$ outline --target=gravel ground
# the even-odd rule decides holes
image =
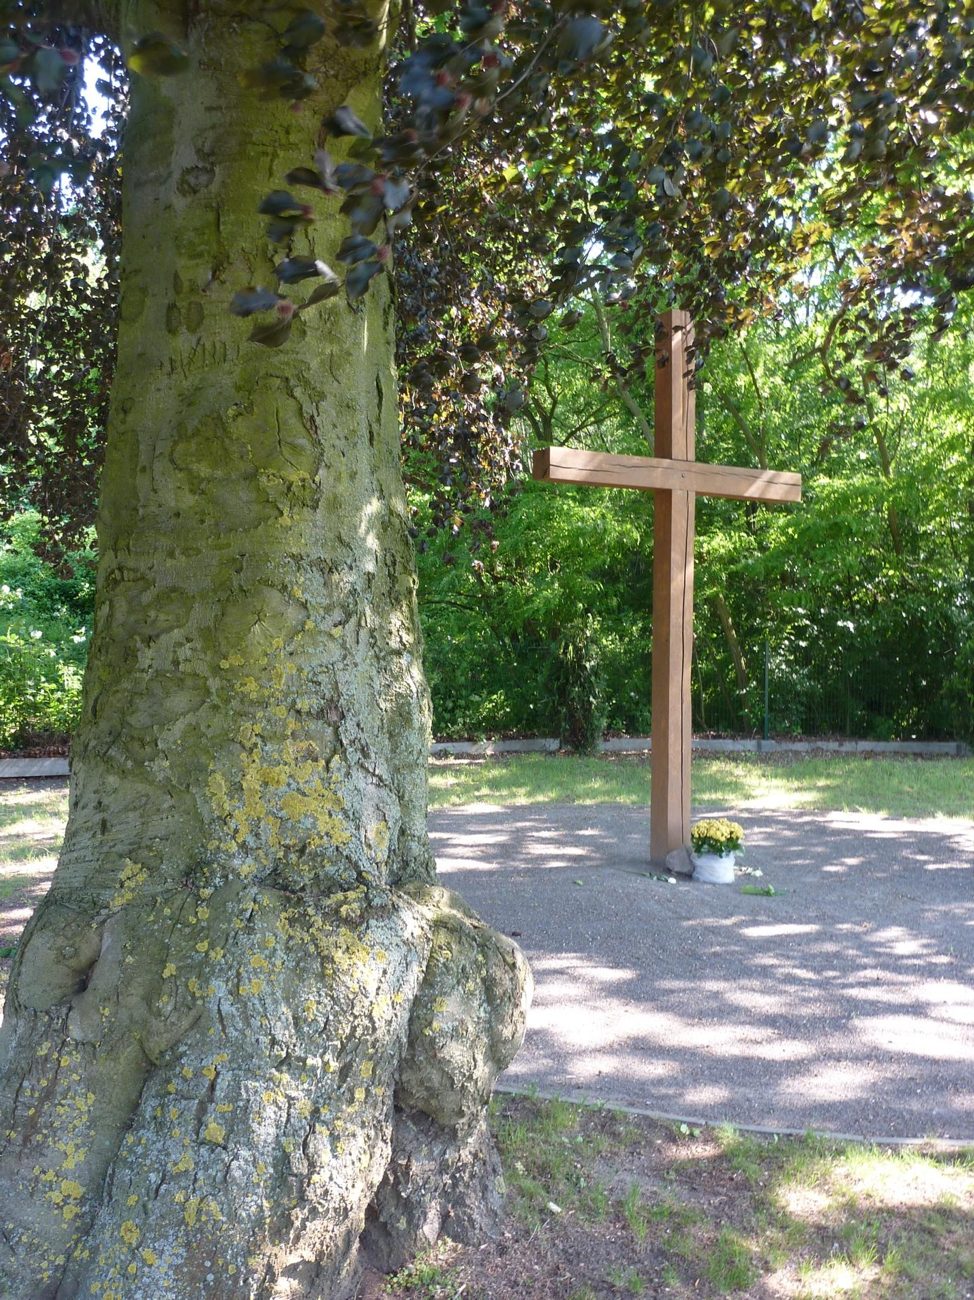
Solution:
[[[648,812],[616,805],[505,807],[481,805],[432,813],[431,830],[444,883],[462,893],[488,922],[519,939],[533,966],[537,987],[525,1047],[501,1082],[707,1120],[897,1138],[974,1138],[974,827],[964,822],[897,820],[867,814],[774,812],[734,815],[746,828],[746,864],[763,875],[727,887],[661,882],[648,876]],[[774,885],[775,897],[742,895],[743,884]]]

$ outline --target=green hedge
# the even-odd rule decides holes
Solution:
[[[64,574],[58,572],[35,553],[40,521],[36,513],[23,513],[0,527],[0,748],[15,748],[42,739],[70,734],[80,713],[81,684],[93,614],[94,580],[94,555],[90,549],[70,555]]]

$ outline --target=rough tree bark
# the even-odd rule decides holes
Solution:
[[[136,78],[124,148],[124,263],[119,356],[99,525],[98,613],[73,764],[69,823],[57,875],[21,943],[8,997],[0,1056],[2,1277],[16,1300],[306,1300],[352,1295],[363,1259],[392,1267],[445,1228],[459,1236],[481,1232],[498,1209],[499,1171],[483,1118],[492,1082],[520,1045],[529,975],[516,945],[481,924],[456,897],[437,887],[425,826],[428,701],[421,668],[412,560],[400,477],[390,296],[382,285],[356,307],[337,297],[299,319],[288,345],[274,352],[245,342],[246,326],[226,313],[234,289],[271,281],[273,259],[254,209],[287,168],[310,160],[321,117],[347,101],[370,123],[378,121],[381,54],[322,48],[322,95],[298,114],[239,90],[236,72],[267,57],[267,27],[243,17],[238,2],[126,4],[128,33],[167,30],[190,50],[194,72],[158,83]],[[294,248],[330,260],[344,232],[340,217],[325,215]]]

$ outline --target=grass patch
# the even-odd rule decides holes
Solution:
[[[720,1233],[709,1256],[707,1267],[707,1275],[714,1288],[720,1292],[743,1290],[751,1285],[758,1276],[751,1247],[732,1229],[724,1228]]]
[[[0,881],[7,882],[15,877],[24,875],[24,867],[34,870],[55,860],[61,844],[67,815],[68,794],[66,782],[58,787],[41,789],[16,786],[6,789],[0,783]]]
[[[787,754],[694,755],[692,769],[694,805],[879,813],[899,817],[940,817],[974,819],[974,759],[879,758],[844,756],[806,758]],[[479,760],[431,760],[431,806],[442,807],[470,804],[600,803],[649,804],[650,757],[606,755],[590,758],[562,755],[516,755]]]
[[[67,813],[67,784],[33,786],[2,782],[0,786],[0,1008],[5,996],[10,964],[21,931],[30,912],[53,875],[62,841]]]
[[[445,1297],[454,1295],[457,1270],[431,1258],[419,1258],[387,1279],[387,1284],[393,1294],[407,1296],[414,1300],[441,1300]]]
[[[615,1300],[619,1296],[662,1295],[674,1300],[934,1300],[965,1300],[974,1290],[974,1150],[949,1154],[887,1150],[814,1138],[778,1140],[721,1129],[703,1129],[684,1134],[670,1124],[537,1098],[495,1098],[491,1116],[509,1187],[507,1222],[498,1241],[485,1247],[455,1247],[441,1273],[412,1272],[407,1293],[401,1273],[390,1296],[417,1294],[436,1300],[506,1300],[535,1295],[547,1300]]]

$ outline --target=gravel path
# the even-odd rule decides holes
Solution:
[[[444,884],[460,891],[488,922],[519,939],[534,968],[537,987],[525,1047],[502,1082],[647,1107],[659,1112],[749,1124],[895,1137],[974,1138],[974,825],[959,822],[894,820],[865,814],[774,812],[734,815],[746,828],[748,866],[762,870],[762,879],[727,887],[662,883],[647,877],[648,812],[618,805],[557,805],[504,808],[484,805],[435,811],[429,820]],[[781,894],[768,898],[741,894],[741,884],[772,884]]]

